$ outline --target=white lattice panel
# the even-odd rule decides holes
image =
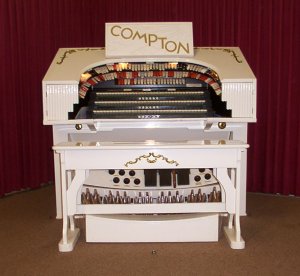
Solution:
[[[247,118],[255,118],[255,107],[256,103],[255,96],[255,85],[253,82],[249,82],[235,83],[222,83],[222,101],[225,101],[227,104],[227,109],[232,110],[232,117]]]
[[[68,120],[68,112],[73,112],[73,105],[79,102],[78,93],[78,85],[46,85],[46,115],[48,121],[63,120]]]

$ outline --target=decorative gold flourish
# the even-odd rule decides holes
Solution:
[[[137,162],[142,160],[143,159],[147,159],[145,160],[149,163],[156,163],[158,159],[162,159],[162,160],[167,162],[169,164],[175,164],[177,167],[179,164],[178,162],[174,160],[170,160],[164,156],[160,154],[155,155],[153,152],[146,155],[143,155],[138,157],[133,161],[129,161],[126,163],[125,164],[126,167],[128,167],[128,165],[136,164]]]
[[[79,51],[96,51],[104,49],[105,48],[83,48],[79,49],[74,49],[66,50],[62,56],[60,57],[60,61],[56,62],[56,64],[61,65],[67,57],[69,55],[75,53]]]
[[[235,52],[234,50],[225,48],[217,48],[212,47],[208,48],[202,48],[200,49],[211,50],[217,50],[225,52],[231,54],[235,59],[238,63],[242,63],[243,62],[238,56]]]

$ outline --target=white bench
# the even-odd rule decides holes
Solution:
[[[86,218],[86,241],[91,242],[186,242],[217,241],[219,236],[219,219],[228,213],[228,221],[224,227],[224,232],[232,249],[244,249],[245,243],[241,236],[240,221],[240,185],[241,155],[249,146],[243,142],[230,140],[212,141],[199,141],[183,141],[179,143],[161,143],[149,141],[139,143],[87,142],[68,142],[55,145],[53,148],[60,156],[62,186],[63,224],[62,238],[58,245],[61,252],[72,251],[79,237],[80,231],[75,225],[74,215],[84,214]],[[197,203],[141,204],[80,204],[81,189],[90,170],[105,170],[112,169],[170,169],[193,168],[213,168],[214,173],[222,188],[222,202]]]

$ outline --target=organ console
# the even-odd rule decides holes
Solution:
[[[76,226],[76,215],[84,215],[86,222],[86,241],[91,242],[117,242],[218,241],[221,218],[229,220],[224,227],[225,234],[232,248],[244,248],[244,242],[241,236],[239,216],[246,214],[246,174],[247,124],[256,120],[256,80],[240,49],[236,47],[218,48],[194,48],[194,57],[153,57],[105,58],[105,48],[93,48],[59,49],[43,80],[43,116],[45,125],[52,125],[53,132],[57,217],[63,219],[63,232],[59,247],[60,252],[74,249],[80,231]]]

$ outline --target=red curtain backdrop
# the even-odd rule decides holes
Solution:
[[[38,187],[43,183],[53,179],[52,135],[50,126],[42,126],[42,102],[41,81],[58,48],[63,47],[97,47],[104,46],[104,22],[135,22],[192,21],[194,28],[194,45],[199,46],[240,46],[258,80],[257,111],[258,122],[250,126],[249,135],[250,148],[248,162],[248,191],[300,195],[300,126],[299,113],[300,93],[296,81],[299,77],[299,30],[300,0],[222,0],[218,1],[182,0],[101,0],[0,0],[0,69],[1,83],[0,118],[1,122],[0,135],[0,195],[13,191]]]

